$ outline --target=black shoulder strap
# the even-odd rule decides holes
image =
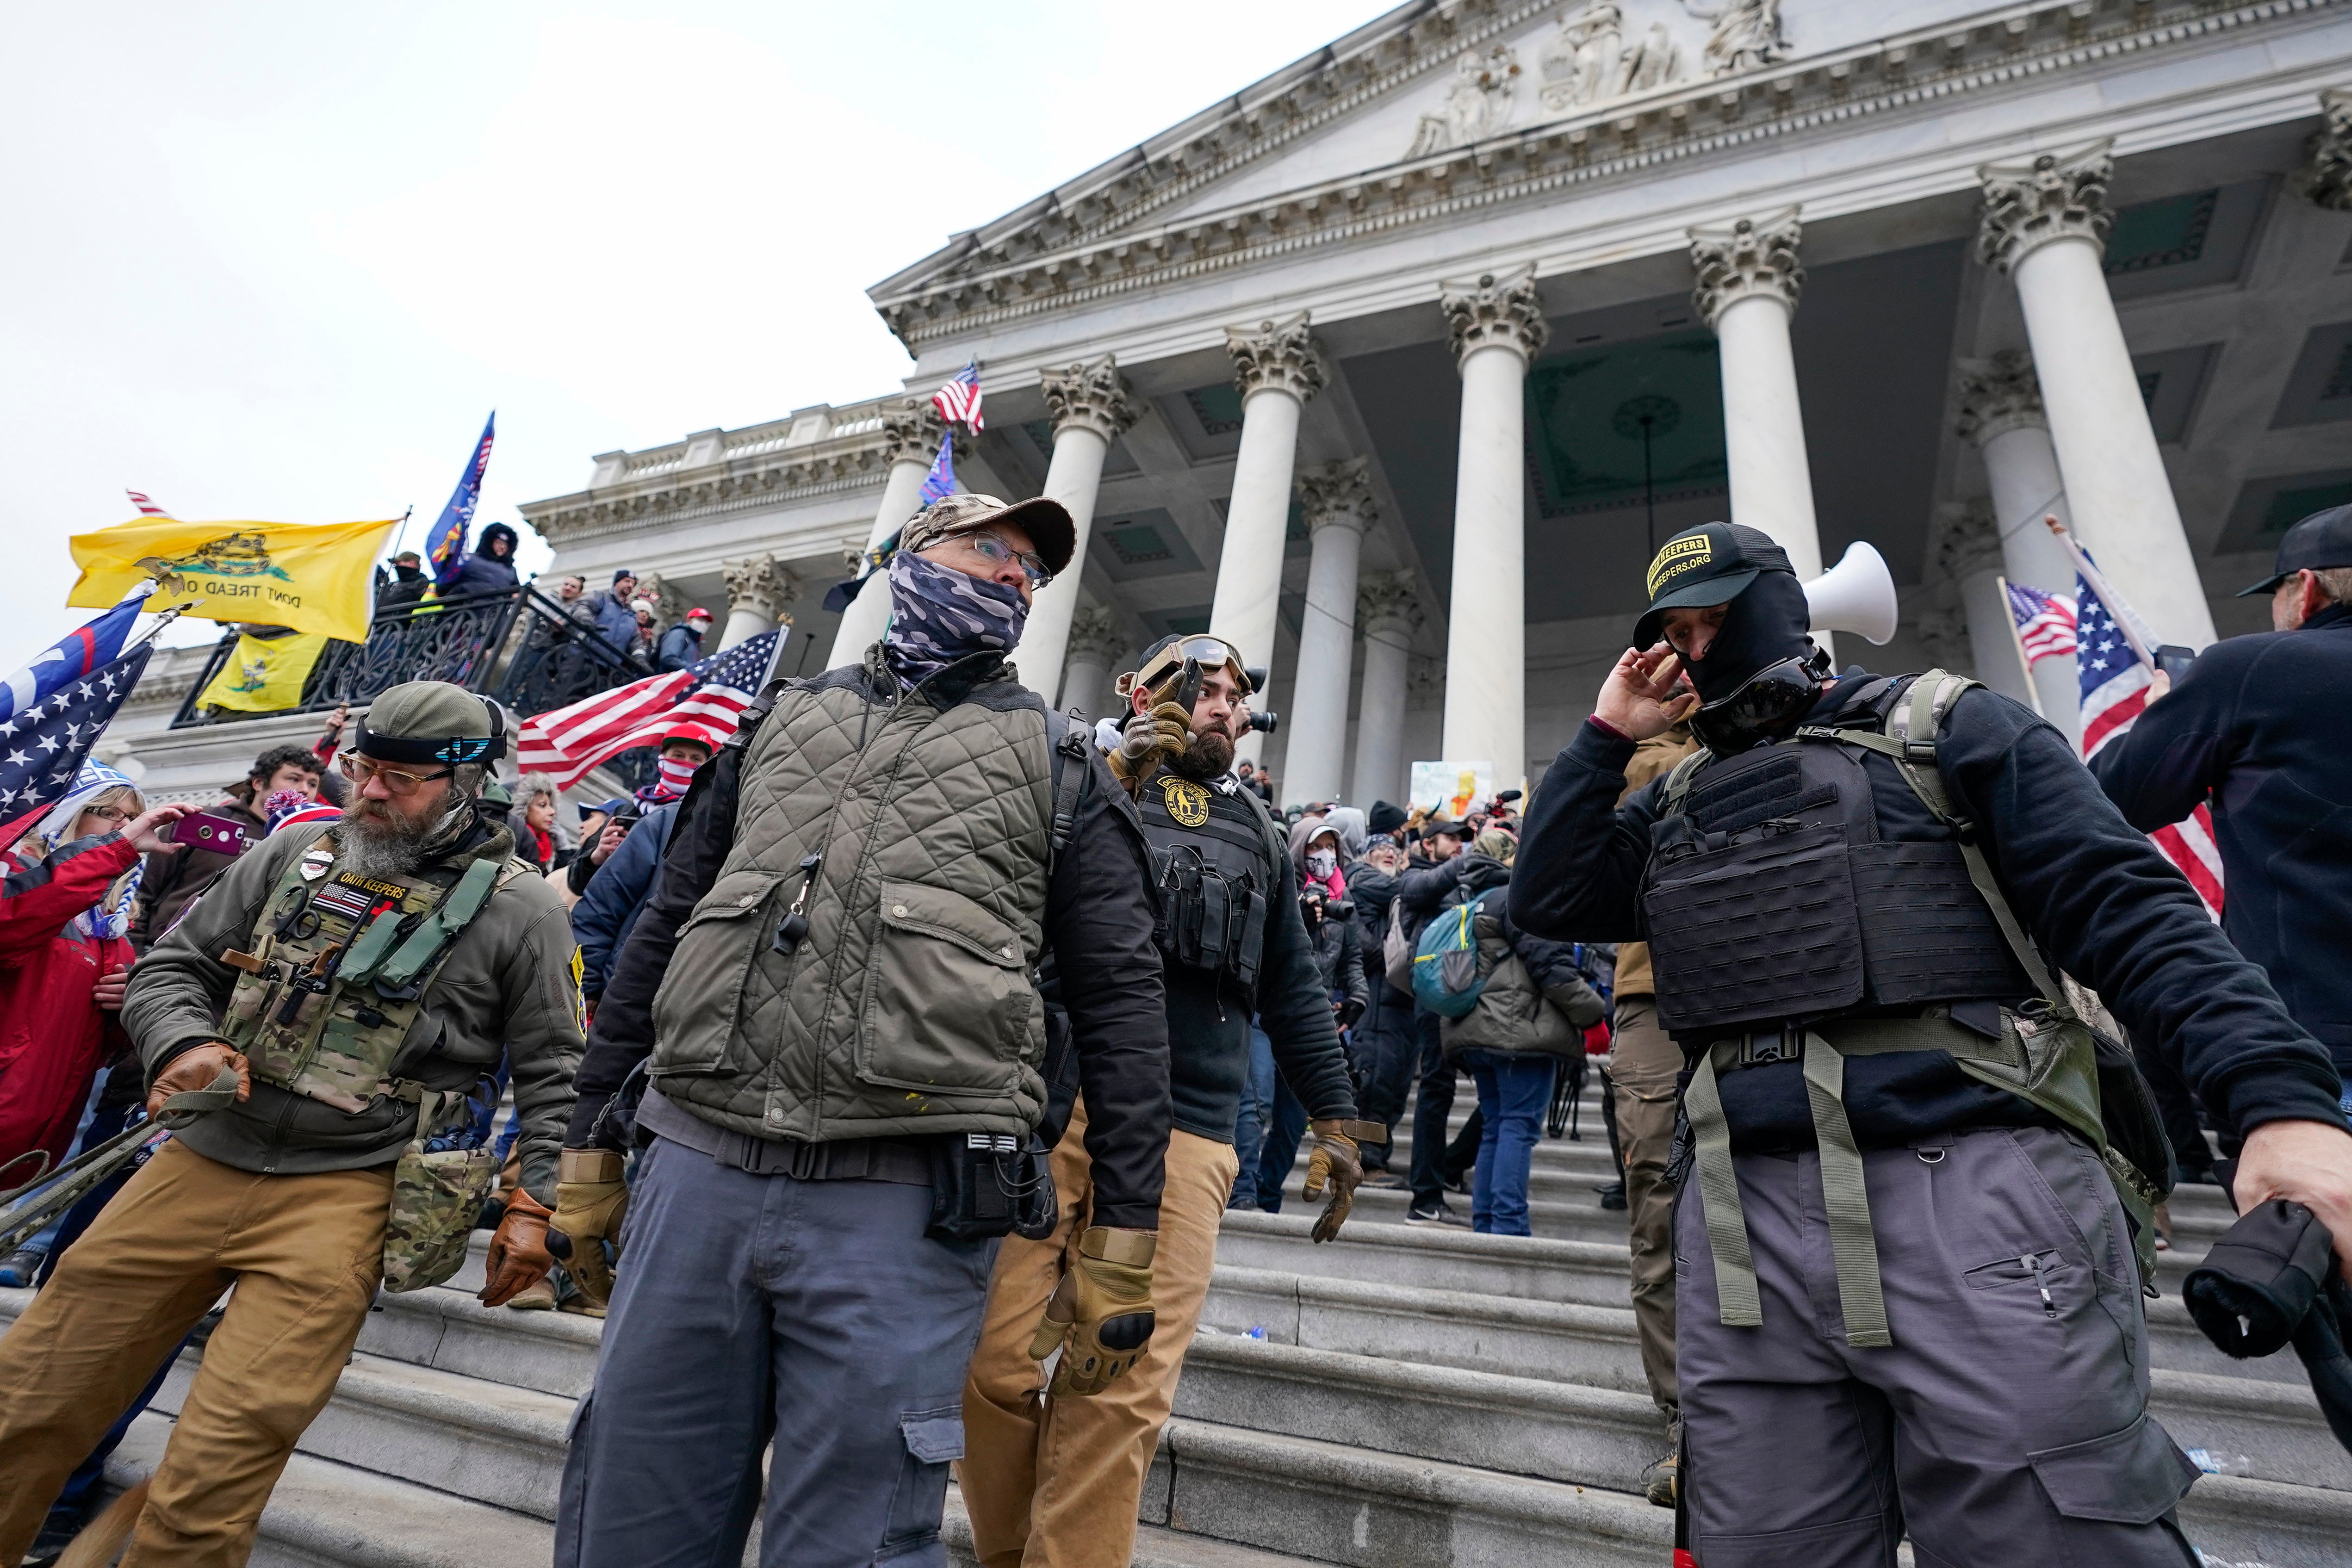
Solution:
[[[1089,728],[1075,716],[1046,709],[1046,732],[1050,747],[1053,810],[1049,835],[1047,874],[1050,881],[1060,854],[1074,832],[1077,810],[1091,767]]]
[[[1235,795],[1245,802],[1257,823],[1272,860],[1272,870],[1275,882],[1278,886],[1281,865],[1288,854],[1286,832],[1276,823],[1269,810],[1254,789],[1244,788],[1235,790]]]

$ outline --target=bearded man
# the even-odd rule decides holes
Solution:
[[[1165,1168],[1152,1296],[1158,1327],[1129,1372],[1103,1388],[1066,1354],[1048,1382],[1039,1364],[1061,1342],[1057,1322],[1084,1285],[1087,1242],[1108,1189],[1087,1129],[1091,1102],[1076,1109],[1051,1159],[1060,1213],[1050,1236],[1008,1238],[999,1253],[961,1408],[970,1442],[959,1472],[982,1567],[1125,1568],[1132,1554],[1139,1492],[1210,1284],[1218,1227],[1235,1177],[1234,1122],[1250,1064],[1253,1012],[1291,1090],[1311,1115],[1308,1201],[1331,1194],[1312,1234],[1318,1242],[1337,1234],[1360,1178],[1354,1099],[1329,1000],[1301,914],[1297,866],[1260,800],[1234,776],[1234,743],[1248,729],[1251,683],[1238,654],[1219,638],[1163,638],[1120,685],[1133,708],[1109,766],[1137,798],[1160,898],[1155,936],[1165,975],[1172,1124],[1157,1163]],[[1200,676],[1192,709],[1164,698],[1191,669]]]
[[[265,1505],[299,1437],[331,1395],[378,1289],[430,1286],[456,1270],[487,1182],[402,1180],[396,1206],[394,1168],[496,1174],[491,1151],[461,1152],[504,1055],[523,1120],[523,1182],[494,1239],[485,1301],[496,1305],[543,1276],[551,1261],[541,1245],[582,1034],[569,923],[556,893],[514,851],[503,812],[478,805],[488,767],[505,749],[504,714],[448,683],[415,682],[378,696],[337,762],[353,787],[340,820],[287,827],[239,858],[131,972],[121,1017],[151,1078],[148,1110],[234,1073],[235,1099],[178,1131],[114,1198],[0,1344],[0,1563],[22,1556],[64,1478],[230,1284],[236,1290],[207,1344],[138,1520],[126,1563],[243,1564]]]

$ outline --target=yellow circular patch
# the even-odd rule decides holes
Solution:
[[[1209,821],[1210,790],[1204,786],[1192,780],[1171,777],[1160,780],[1166,807],[1171,818],[1181,825],[1195,829],[1203,826]]]

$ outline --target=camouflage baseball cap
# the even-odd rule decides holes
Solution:
[[[1027,534],[1048,570],[1057,576],[1068,568],[1075,548],[1075,527],[1061,504],[1045,497],[1012,504],[984,494],[957,493],[935,502],[903,527],[898,548],[912,554],[950,537],[1000,522],[1014,525]]]
[[[502,756],[506,747],[504,715],[496,704],[449,682],[416,681],[392,686],[376,697],[359,722],[352,750],[387,762],[465,764],[488,762]]]

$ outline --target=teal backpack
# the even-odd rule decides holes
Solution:
[[[1416,1003],[1427,1011],[1459,1019],[1475,1010],[1487,977],[1480,973],[1475,924],[1479,901],[1474,900],[1443,909],[1424,928],[1417,945],[1412,971],[1412,990]]]

